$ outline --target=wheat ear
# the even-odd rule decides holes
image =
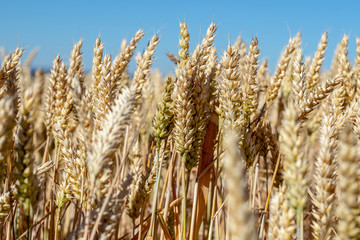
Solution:
[[[221,62],[222,67],[223,71],[221,76],[217,85],[219,97],[218,96],[219,105],[216,110],[219,115],[221,127],[230,129],[237,129],[240,127],[238,120],[240,116],[241,110],[242,99],[241,98],[241,83],[239,78],[240,76],[238,65],[237,66],[240,56],[236,50],[229,45],[228,46],[227,51],[223,55]]]
[[[99,36],[96,40],[95,45],[93,52],[93,65],[92,69],[93,89],[93,93],[94,97],[93,100],[94,102],[97,98],[98,100],[98,94],[100,86],[101,76],[102,65],[103,55],[103,51],[104,45],[105,44],[101,43],[101,40]],[[94,106],[96,106],[96,102],[93,103],[95,103]]]
[[[132,218],[134,224],[135,220],[139,217],[141,209],[143,206],[143,199],[141,195],[142,195],[143,188],[144,186],[145,178],[143,174],[144,168],[142,164],[142,159],[140,154],[139,153],[139,141],[137,141],[133,148],[133,162],[131,166],[131,173],[133,176],[131,184],[129,187],[129,193],[127,197],[127,202],[126,211],[129,217]]]
[[[91,142],[92,140],[92,136],[94,124],[93,114],[92,110],[91,101],[91,96],[87,88],[85,87],[83,88],[81,87],[80,76],[76,75],[73,80],[72,83],[72,94],[74,102],[74,106],[76,110],[78,116],[78,120],[80,123],[82,127],[82,133],[84,136],[87,142]]]
[[[256,37],[251,43],[249,47],[249,52],[247,56],[247,67],[245,77],[245,85],[244,106],[243,108],[245,112],[249,117],[253,114],[254,114],[257,108],[258,104],[257,100],[258,98],[258,90],[259,92],[257,75],[258,65],[258,60],[260,49],[259,51],[258,45],[258,41]]]
[[[94,140],[91,145],[89,151],[88,169],[90,177],[90,183],[95,184],[96,179],[101,172],[106,168],[112,166],[113,156],[115,152],[121,143],[121,139],[126,130],[126,126],[129,124],[130,118],[134,110],[134,88],[129,89],[125,87],[123,93],[117,98],[115,102],[112,110],[106,114],[102,130],[97,130],[94,134]]]
[[[115,101],[112,110],[106,114],[103,128],[94,132],[94,139],[89,146],[87,154],[88,156],[87,166],[89,175],[89,195],[86,214],[84,235],[85,239],[89,233],[91,210],[91,201],[99,202],[107,191],[109,180],[109,174],[114,162],[114,154],[119,147],[126,129],[130,122],[130,118],[134,111],[136,94],[136,87],[131,88],[124,88],[122,92]],[[93,199],[96,193],[97,198]]]
[[[336,121],[335,117],[331,111],[327,111],[323,116],[322,125],[320,131],[320,135],[319,142],[321,143],[318,155],[316,159],[315,165],[314,184],[315,182],[314,190],[314,194],[311,194],[312,202],[314,206],[312,210],[313,219],[312,224],[314,238],[317,239],[327,240],[331,238],[332,234],[332,228],[335,218],[335,205],[336,201],[335,197],[336,179],[336,165],[334,161],[335,155],[335,150],[337,141],[336,137],[337,135],[335,129],[336,125]]]
[[[212,45],[214,39],[214,35],[216,30],[216,25],[210,25],[205,38],[202,42],[203,42],[201,47],[203,50],[197,53],[200,55],[197,58],[203,59],[198,62],[198,65],[193,67],[193,73],[195,74],[193,80],[194,81],[193,90],[194,107],[195,111],[194,119],[195,123],[195,130],[196,128],[194,143],[193,141],[194,149],[192,155],[193,163],[191,163],[192,167],[197,166],[201,154],[202,148],[203,143],[206,132],[206,128],[210,119],[212,113],[211,109],[213,108],[212,103],[212,97],[213,91],[212,89],[214,82],[213,76],[214,78],[213,72],[215,68],[216,61],[212,55],[210,58],[210,54],[214,55]],[[194,53],[192,57],[192,62],[197,62],[194,59]]]
[[[337,72],[340,74],[344,75],[344,78],[340,86],[335,92],[334,96],[333,103],[336,107],[335,108],[335,113],[336,115],[340,115],[345,109],[348,103],[348,92],[347,87],[346,85],[350,83],[344,83],[349,81],[349,75],[350,73],[348,71],[349,65],[347,57],[347,54],[348,36],[346,35],[345,34],[341,41],[337,52],[337,62],[338,60],[337,68]]]
[[[69,117],[69,114],[71,110],[71,104],[68,100],[69,86],[67,86],[66,73],[66,67],[64,63],[60,60],[59,55],[55,60],[53,73],[55,73],[51,75],[51,81],[55,81],[54,82],[53,90],[54,88],[53,97],[53,106],[52,110],[54,115],[53,116],[53,123],[61,123],[60,127],[64,129],[68,128],[67,121]],[[54,134],[56,137],[55,129],[54,130]]]
[[[307,193],[308,180],[307,173],[308,164],[303,152],[301,149],[304,143],[303,137],[299,134],[301,125],[297,120],[297,113],[294,105],[291,102],[285,111],[284,119],[280,133],[281,142],[280,149],[284,156],[284,181],[287,188],[286,195],[289,202],[289,206],[296,211],[297,227],[297,231],[298,239],[302,239],[302,223],[303,219],[302,215],[307,203],[308,198]]]
[[[180,63],[183,64],[179,66],[182,67],[184,63],[185,64],[189,57],[189,45],[190,35],[188,31],[187,25],[184,21],[184,23],[180,23],[180,34],[181,38],[179,40],[179,44],[180,48],[178,53],[181,60]]]
[[[97,129],[101,129],[101,126],[103,122],[104,117],[109,110],[110,105],[110,101],[111,73],[110,74],[111,66],[111,56],[107,55],[105,55],[103,59],[101,74],[99,85],[98,94],[98,98],[94,100],[96,104],[94,110],[94,116],[95,128]]]
[[[194,126],[195,125],[193,117],[195,110],[193,104],[193,91],[191,82],[186,73],[186,69],[179,69],[179,67],[176,71],[178,76],[175,87],[174,92],[175,100],[174,98],[175,114],[175,124],[174,129],[176,148],[182,159],[184,163],[189,162],[191,157],[190,154],[193,150],[193,144],[195,131]],[[192,166],[187,166],[190,168]]]
[[[307,97],[303,101],[301,105],[300,104],[301,107],[298,119],[300,121],[306,121],[310,113],[327,97],[336,89],[337,85],[339,85],[343,79],[341,75],[337,75],[333,78],[331,78],[327,80],[323,86],[318,86],[313,92],[309,93]]]
[[[140,28],[135,34],[135,36],[131,39],[130,44],[123,48],[123,49],[119,55],[115,57],[113,64],[111,67],[111,100],[112,102],[116,98],[119,93],[121,88],[125,86],[125,81],[121,79],[122,75],[129,63],[137,46],[137,43],[142,39],[144,35],[143,31]]]
[[[289,42],[284,51],[277,66],[275,73],[268,87],[267,97],[267,101],[268,107],[272,103],[277,96],[279,91],[280,87],[282,81],[285,76],[292,54],[295,48],[295,39],[291,38],[290,38]]]
[[[356,139],[351,129],[348,125],[341,136],[341,142],[338,163],[339,182],[338,185],[340,193],[339,198],[339,202],[337,210],[337,215],[339,218],[337,225],[337,239],[357,239],[360,235],[360,220],[359,216],[360,208],[357,199],[360,193],[359,182],[360,184],[360,174],[359,169],[360,157],[358,148],[356,145]]]
[[[320,75],[320,69],[324,60],[324,57],[326,49],[328,43],[327,40],[328,36],[328,32],[327,31],[323,33],[323,34],[318,45],[317,51],[315,52],[314,57],[311,63],[307,78],[308,79],[307,83],[307,87],[308,91],[310,91],[318,84]]]
[[[352,100],[354,96],[355,92],[355,87],[352,81],[351,70],[351,65],[348,58],[348,51],[347,49],[349,36],[345,35],[340,43],[342,47],[341,46],[342,51],[339,54],[339,73],[341,73],[344,79],[345,80],[341,83],[345,85],[346,94],[346,103],[344,104],[348,105]]]
[[[140,61],[138,64],[138,68],[135,70],[134,75],[134,84],[136,88],[136,100],[138,101],[141,99],[142,95],[142,88],[149,75],[150,67],[152,65],[153,61],[153,56],[155,52],[156,46],[157,46],[159,42],[159,38],[157,34],[155,34],[150,41],[145,52],[144,52]]]
[[[305,76],[304,65],[302,61],[303,59],[302,50],[298,48],[293,64],[293,77],[294,75],[293,85],[294,101],[296,106],[302,109],[303,102],[305,97],[307,93],[305,78]]]
[[[3,97],[0,101],[0,182],[2,183],[5,178],[6,174],[6,170],[7,158],[9,154],[10,148],[10,144],[12,140],[13,136],[13,127],[14,129],[16,123],[15,119],[13,99],[9,97]]]
[[[225,151],[224,162],[224,167],[226,175],[226,184],[229,195],[228,205],[229,211],[229,231],[232,239],[241,240],[257,239],[254,220],[249,210],[247,200],[248,202],[247,189],[247,181],[245,177],[245,168],[243,158],[242,160],[238,146],[239,139],[235,132],[226,132],[224,139],[224,147]]]
[[[295,224],[295,213],[293,209],[289,207],[288,202],[286,198],[286,186],[280,186],[279,190],[273,194],[272,193],[272,198],[270,204],[270,216],[268,230],[268,234],[267,236],[269,240],[277,240],[275,239],[284,240],[290,240],[296,229]]]
[[[53,116],[54,118],[55,104],[55,98],[56,84],[56,80],[59,74],[60,70],[60,56],[58,55],[53,61],[49,79],[48,88],[45,101],[45,126],[46,126],[48,138],[51,135],[54,122]]]
[[[11,97],[13,99],[14,105],[14,115],[17,117],[19,109],[19,98],[20,100],[19,93],[19,87],[22,87],[19,83],[20,79],[19,73],[21,68],[20,69],[20,64],[19,59],[22,55],[23,50],[17,48],[14,53],[9,57],[9,61],[5,62],[3,67],[2,65],[2,70],[4,71],[4,75],[2,76],[6,78],[2,80],[1,79],[0,77],[0,99],[4,97],[5,96]]]
[[[161,102],[158,105],[157,110],[154,117],[153,124],[153,128],[154,136],[157,140],[159,143],[162,139],[166,139],[169,135],[173,127],[173,119],[174,115],[172,93],[174,89],[174,81],[171,77],[167,77],[164,84],[164,88],[163,90]]]
[[[27,216],[30,216],[30,210],[35,199],[37,191],[37,185],[36,178],[34,174],[33,142],[34,124],[34,118],[33,105],[35,97],[31,88],[28,88],[24,94],[24,98],[21,105],[20,112],[20,117],[17,125],[17,129],[15,137],[15,149],[17,153],[17,160],[15,163],[17,170],[16,177],[18,181],[17,185],[18,191],[19,199],[23,205],[25,211]]]
[[[100,240],[105,240],[110,239],[116,230],[118,224],[123,211],[123,205],[126,197],[129,192],[128,188],[130,183],[132,179],[132,175],[128,175],[118,186],[115,190],[113,190],[112,196],[105,211],[104,211],[101,223],[99,226]]]
[[[16,185],[14,185],[16,184],[12,185],[8,191],[1,194],[0,197],[0,222],[2,225],[4,218],[6,218],[8,215],[10,210],[13,203],[17,200],[18,192]]]
[[[4,62],[0,70],[0,88],[2,87],[7,78],[9,78],[9,77],[14,69],[18,66],[20,59],[23,54],[24,50],[19,48],[16,48],[13,54],[5,61]]]
[[[83,53],[81,51],[82,46],[83,42],[81,38],[73,47],[72,51],[71,52],[69,62],[69,66],[67,76],[68,82],[67,80],[68,86],[72,86],[72,79],[77,75],[80,81],[82,87],[83,86],[85,78],[84,67],[82,63],[82,57]]]

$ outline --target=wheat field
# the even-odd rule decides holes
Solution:
[[[105,47],[100,38],[96,39],[93,52],[93,65],[90,73],[85,73],[83,62],[82,39],[75,44],[67,61],[59,55],[53,60],[50,74],[39,69],[33,74],[29,68],[35,53],[21,63],[24,50],[20,47],[3,57],[0,72],[0,239],[133,239],[183,240],[258,239],[360,239],[360,39],[356,39],[356,58],[353,64],[348,57],[348,35],[344,35],[335,52],[330,69],[322,69],[329,33],[323,33],[314,56],[304,57],[300,33],[290,38],[282,53],[274,73],[270,74],[266,57],[261,55],[257,37],[247,44],[239,38],[225,50],[216,49],[213,44],[218,26],[213,22],[193,52],[189,52],[190,33],[184,21],[180,25],[179,52],[167,54],[173,65],[174,73],[164,77],[159,71],[150,70],[156,54],[156,47],[162,42],[158,35],[147,36],[139,29],[129,42],[124,41],[119,54],[114,57],[105,53]],[[149,40],[148,45],[142,54],[136,55],[138,42]],[[128,65],[133,58],[137,65],[135,72],[129,72]]]

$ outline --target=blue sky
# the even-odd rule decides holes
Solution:
[[[39,47],[39,52],[33,63],[33,67],[49,68],[54,57],[59,53],[67,63],[73,43],[83,38],[84,63],[87,70],[91,69],[92,51],[96,37],[100,34],[102,40],[105,44],[105,52],[115,56],[118,52],[123,38],[130,39],[140,27],[146,33],[137,50],[142,51],[153,34],[158,32],[161,38],[155,56],[154,68],[160,68],[165,74],[172,70],[174,66],[166,57],[167,52],[177,53],[179,33],[179,22],[184,20],[188,23],[191,41],[190,45],[191,51],[205,33],[208,26],[213,21],[219,25],[215,43],[221,56],[229,41],[233,43],[240,34],[247,43],[257,35],[259,42],[261,59],[268,58],[270,62],[270,67],[273,72],[281,51],[290,37],[301,31],[305,56],[313,55],[322,34],[327,29],[329,33],[329,43],[324,66],[329,68],[335,47],[345,33],[350,34],[349,49],[349,56],[352,63],[355,56],[355,37],[360,37],[360,16],[359,11],[360,1],[294,1],[184,1],[100,1],[27,1],[1,1],[0,26],[1,30],[0,45],[8,51],[13,51],[18,45],[26,48],[25,59],[34,47]],[[135,68],[136,64],[132,63],[130,70]]]

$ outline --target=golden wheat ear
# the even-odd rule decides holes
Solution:
[[[306,160],[305,153],[302,148],[304,145],[304,138],[300,131],[301,127],[301,123],[297,119],[297,113],[294,104],[291,102],[285,111],[284,118],[280,132],[280,136],[281,142],[280,149],[284,157],[284,170],[283,174],[286,187],[286,196],[289,202],[289,205],[296,213],[297,235],[299,239],[302,239],[303,233],[303,213],[306,207],[308,199],[308,195],[307,191],[309,178],[308,177],[308,164]]]
[[[9,56],[7,56],[1,67],[0,72],[0,87],[2,87],[6,80],[9,78],[13,71],[19,64],[21,56],[22,57],[24,50],[24,49],[18,47],[18,48],[15,49],[14,53]]]
[[[13,130],[16,124],[14,107],[13,98],[9,97],[3,97],[0,101],[0,157],[0,182],[2,183],[6,176],[7,162],[7,158],[10,153],[10,149],[11,149],[10,145],[12,141],[13,137]]]
[[[267,237],[271,240],[280,239],[291,239],[292,235],[296,232],[295,217],[295,211],[291,208],[289,206],[286,196],[286,187],[281,185],[277,192],[273,192],[270,207],[270,216],[269,220],[268,233]]]
[[[126,47],[122,48],[122,50],[115,58],[113,63],[111,67],[111,85],[110,83],[111,89],[111,102],[115,99],[121,91],[122,88],[127,85],[126,79],[123,79],[122,76],[132,57],[137,46],[137,43],[142,39],[144,35],[143,31],[140,28],[135,34],[135,36],[131,39],[130,43]]]
[[[257,239],[253,216],[252,216],[249,208],[248,199],[247,183],[245,169],[245,161],[242,159],[238,145],[239,139],[237,134],[233,131],[230,131],[225,133],[223,142],[225,151],[224,160],[224,165],[226,177],[226,184],[229,195],[228,204],[227,204],[229,211],[229,232],[232,239]]]
[[[284,51],[277,66],[275,73],[268,87],[267,98],[266,97],[268,107],[275,99],[278,95],[278,94],[280,87],[282,81],[285,76],[292,54],[295,49],[295,43],[296,43],[295,39],[291,38],[290,38],[289,42]]]
[[[315,162],[314,185],[314,191],[311,195],[313,207],[312,211],[313,219],[312,221],[313,235],[316,239],[329,239],[332,235],[332,227],[335,222],[335,210],[336,198],[335,194],[336,184],[336,164],[334,160],[335,156],[335,151],[337,144],[337,135],[335,130],[336,126],[336,119],[330,110],[323,114],[322,119],[319,142],[322,142]]]
[[[340,151],[338,161],[338,168],[339,178],[338,187],[340,192],[339,195],[339,200],[337,211],[337,215],[339,219],[336,229],[337,231],[337,239],[356,239],[360,234],[360,222],[359,218],[360,206],[357,199],[360,193],[359,185],[360,181],[359,167],[360,159],[359,150],[356,144],[356,139],[352,130],[348,124],[341,136],[341,140]]]
[[[321,37],[317,50],[315,53],[308,73],[307,80],[308,91],[311,91],[318,83],[320,79],[320,70],[323,62],[326,49],[328,43],[327,40],[328,36],[328,32],[326,31]]]

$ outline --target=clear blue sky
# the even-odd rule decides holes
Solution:
[[[147,33],[139,45],[138,50],[142,51],[153,34],[158,32],[161,38],[155,56],[154,68],[160,68],[166,75],[173,67],[172,63],[165,57],[167,52],[177,53],[179,32],[179,22],[185,19],[189,27],[192,50],[204,34],[209,24],[214,20],[219,26],[215,43],[220,55],[230,41],[234,42],[237,36],[241,35],[247,43],[256,35],[259,39],[261,58],[269,58],[271,71],[275,68],[280,53],[290,36],[294,36],[298,31],[302,31],[304,52],[305,56],[313,55],[321,35],[325,30],[329,30],[329,43],[325,63],[326,69],[330,65],[334,50],[343,35],[350,34],[349,51],[349,56],[352,63],[355,56],[355,37],[360,37],[360,1],[302,1],[212,1],[139,1],[32,1],[1,0],[0,26],[1,30],[0,45],[8,51],[13,51],[18,45],[26,48],[25,59],[34,47],[39,47],[39,52],[33,63],[33,67],[49,68],[53,59],[59,52],[67,64],[73,43],[82,38],[84,42],[83,47],[85,68],[91,70],[92,51],[96,37],[100,34],[102,40],[105,44],[106,53],[117,55],[123,38],[130,39],[140,27]],[[131,71],[136,66],[132,62]]]

